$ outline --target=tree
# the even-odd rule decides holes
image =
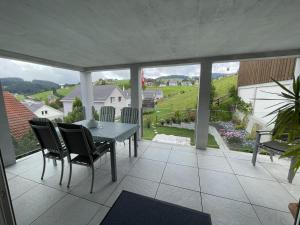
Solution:
[[[67,116],[65,117],[64,118],[64,122],[69,123],[73,123],[84,119],[84,109],[81,100],[77,97],[76,97],[73,103],[72,108],[72,112],[69,112]]]
[[[37,149],[38,147],[37,142],[38,144],[38,141],[35,136],[32,130],[30,129],[27,134],[26,134],[18,140],[13,137],[12,136],[13,143],[16,153],[17,156],[21,155],[26,153]]]
[[[213,84],[212,82],[211,84],[210,99],[210,109],[212,109],[213,104],[215,97],[216,93],[216,89],[214,85]]]
[[[65,117],[64,118],[64,122],[69,123],[73,123],[79,121],[84,120],[84,108],[80,99],[81,98],[76,97],[73,103],[72,108],[72,112],[69,112],[67,116]],[[93,106],[92,109],[94,119],[99,120],[99,115]]]

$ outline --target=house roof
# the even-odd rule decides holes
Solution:
[[[116,86],[112,85],[96,85],[92,87],[94,88],[93,89],[94,101],[99,101],[103,102],[104,101],[108,98],[115,89],[118,89],[121,93],[123,96],[123,92]],[[77,97],[81,98],[81,90],[79,86],[78,86],[68,95],[64,97],[61,101],[72,101]],[[123,97],[125,97],[124,95]]]
[[[19,139],[25,135],[29,131],[30,127],[28,121],[34,117],[34,114],[25,106],[16,99],[13,94],[12,94],[8,92],[3,92],[5,107],[8,119],[9,126],[11,135],[16,139]]]
[[[162,95],[162,91],[159,89],[155,90],[145,90],[143,91],[143,95],[145,99],[152,98],[154,98],[158,96],[158,95]]]
[[[148,89],[144,90],[143,91],[143,97],[146,98],[155,98],[155,96],[162,95],[163,95],[163,91],[159,89],[154,90]],[[122,91],[124,96],[126,97],[124,98],[130,99],[131,97],[131,90],[129,89],[125,90]]]
[[[21,103],[26,106],[30,111],[34,113],[36,111],[45,105],[41,102],[33,101],[25,101]]]
[[[0,54],[12,57],[17,53],[24,58],[46,63],[55,62],[59,65],[64,64],[74,68],[115,65],[167,60],[190,59],[188,58],[260,53],[296,49],[299,55],[300,37],[300,15],[299,11],[300,1],[284,1],[280,0],[252,1],[188,0],[184,1],[142,1],[138,0],[118,1],[82,1],[78,0],[70,1],[53,0],[49,1],[12,1],[1,1],[0,6],[1,29]]]

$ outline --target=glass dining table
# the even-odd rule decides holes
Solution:
[[[138,153],[137,134],[139,127],[139,125],[135,124],[121,123],[115,122],[96,122],[98,123],[97,127],[91,128],[87,127],[88,121],[89,120],[82,120],[84,121],[79,121],[73,124],[76,124],[84,126],[88,128],[93,136],[93,137],[98,138],[103,138],[108,139],[112,141],[112,148],[110,152],[111,166],[112,181],[115,182],[117,179],[117,175],[116,154],[116,142],[122,142],[133,136],[134,138],[134,157],[137,157]]]

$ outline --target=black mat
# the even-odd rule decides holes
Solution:
[[[211,225],[211,219],[209,214],[204,213],[194,210],[172,204],[147,197],[136,194],[131,192],[123,191],[118,198],[100,225]]]

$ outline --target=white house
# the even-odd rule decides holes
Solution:
[[[269,113],[276,109],[276,105],[282,100],[261,100],[264,99],[280,99],[279,97],[270,93],[280,93],[282,90],[276,83],[272,81],[272,78],[278,81],[285,86],[290,89],[292,88],[292,78],[300,75],[300,58],[280,58],[278,59],[254,60],[241,62],[238,74],[238,94],[246,103],[251,103],[253,110],[252,118],[255,122],[260,124],[264,127],[272,118],[272,116],[265,116]]]
[[[104,106],[111,106],[115,107],[116,111],[116,117],[120,116],[121,114],[121,109],[127,106],[128,106],[127,102],[122,90],[120,90],[117,86],[111,85],[95,85],[97,86],[93,86],[93,90],[94,100],[93,105],[98,112],[99,112],[101,107]],[[80,87],[76,87],[70,94],[64,97],[61,101],[63,103],[64,115],[66,115],[70,112],[72,111],[72,106],[73,102],[77,96],[78,97],[81,98],[81,92]]]
[[[182,81],[181,84],[183,86],[192,86],[192,85],[191,81]]]
[[[178,84],[176,80],[169,80],[168,82],[168,86],[177,86]]]
[[[147,89],[143,91],[142,99],[149,99],[158,100],[162,98],[163,98],[163,91],[159,89]]]
[[[59,119],[63,119],[64,113],[54,108],[44,104],[45,103],[30,100],[26,100],[22,102],[25,106],[39,118],[46,118],[50,120]]]

